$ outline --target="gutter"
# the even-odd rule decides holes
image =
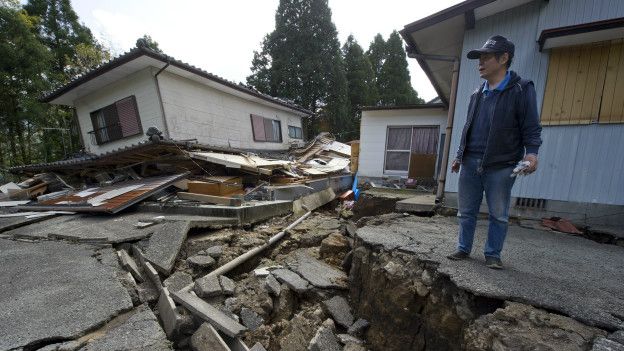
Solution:
[[[170,65],[170,61],[168,59],[166,65],[159,70],[154,76],[154,79],[158,98],[164,127],[164,137],[167,139],[171,138],[170,137],[169,130],[165,113],[162,97],[159,83],[158,76],[161,73]]]
[[[459,71],[460,63],[459,58],[454,56],[432,55],[428,55],[415,53],[408,50],[408,57],[424,61],[425,59],[430,60],[453,62],[452,78],[450,94],[448,104],[448,108],[446,134],[444,145],[441,165],[445,166],[440,169],[440,173],[438,179],[438,184],[435,202],[440,205],[444,198],[444,187],[445,187],[450,149],[450,144],[452,137],[452,133],[454,118]]]

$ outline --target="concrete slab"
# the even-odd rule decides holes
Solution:
[[[159,314],[166,336],[171,339],[177,332],[180,324],[182,320],[181,316],[177,313],[175,304],[170,295],[168,290],[165,286],[161,291],[157,306]]]
[[[190,224],[185,221],[174,221],[172,222],[165,222],[157,226],[150,238],[148,246],[144,250],[144,258],[151,263],[156,269],[165,274],[169,274],[174,265],[177,256],[183,244],[186,239]]]
[[[192,276],[182,271],[176,271],[166,279],[163,282],[163,284],[169,291],[176,292],[193,283]]]
[[[283,200],[292,201],[297,199],[303,196],[308,195],[316,191],[314,188],[305,185],[299,184],[293,184],[291,185],[271,186],[267,186],[267,188],[270,193],[273,200]]]
[[[126,290],[116,278],[116,270],[112,265],[100,263],[96,257],[93,246],[81,244],[70,245],[66,243],[46,241],[31,243],[0,239],[0,282],[0,305],[2,309],[0,316],[0,349],[4,350],[22,347],[35,342],[53,338],[62,339],[73,339],[103,323],[121,312],[132,308],[132,302]],[[110,249],[100,249],[97,256],[103,261],[111,262],[117,265],[114,251]]]
[[[291,201],[258,201],[246,203],[241,206],[199,205],[179,204],[172,206],[164,207],[160,204],[152,203],[144,203],[139,206],[140,211],[164,213],[168,215],[189,215],[222,218],[234,219],[237,224],[252,224],[258,222],[277,216],[285,215],[292,210]]]
[[[222,289],[219,280],[217,276],[206,275],[206,276],[200,278],[195,281],[194,286],[194,290],[197,295],[203,298],[209,298],[207,297],[217,296],[222,294]]]
[[[223,339],[218,333],[211,325],[207,323],[203,323],[193,335],[191,339],[191,346],[193,350],[198,351],[230,351],[230,349],[227,345]]]
[[[348,278],[345,272],[339,270],[323,262],[312,257],[307,252],[300,250],[294,254],[295,260],[288,263],[289,268],[318,288],[330,289],[348,289]]]
[[[145,305],[141,305],[127,321],[109,331],[102,337],[97,339],[83,347],[80,351],[100,351],[123,350],[140,350],[161,351],[172,350],[171,346],[152,311]]]
[[[287,285],[291,289],[296,292],[300,294],[308,291],[311,287],[306,280],[302,278],[296,273],[290,270],[286,269],[276,269],[271,272],[275,277],[279,281]]]
[[[350,328],[354,321],[354,318],[347,300],[341,296],[335,296],[330,299],[323,301],[323,306],[325,310],[333,319],[336,323],[346,329]]]
[[[312,195],[305,196],[293,202],[292,203],[292,210],[297,218],[298,217],[309,211],[316,209],[330,202],[336,198],[336,195],[333,189],[329,188],[322,191],[311,194]],[[305,206],[307,210],[303,207]]]
[[[173,299],[185,307],[194,314],[206,321],[230,337],[237,337],[247,330],[244,326],[240,324],[200,298],[190,293],[182,292],[172,293]]]
[[[331,329],[321,326],[315,335],[310,342],[308,349],[310,351],[341,351],[342,347],[340,345],[337,338]]]
[[[422,194],[407,199],[401,200],[396,203],[396,208],[397,212],[432,212],[435,205],[435,200],[436,196],[432,194]]]
[[[14,217],[0,218],[0,233],[7,231],[27,225],[43,221],[54,218],[51,216],[42,217],[34,218],[27,218],[24,216],[19,217]],[[2,211],[1,213],[7,213]]]
[[[524,303],[562,313],[589,325],[614,330],[624,328],[624,269],[624,248],[614,245],[603,245],[583,238],[561,233],[541,231],[510,225],[502,258],[505,270],[494,271],[485,267],[482,251],[487,231],[487,221],[479,221],[476,234],[472,259],[458,262],[449,260],[444,257],[454,251],[456,246],[458,228],[456,219],[436,216],[431,218],[410,216],[375,226],[358,228],[356,243],[385,250],[398,250],[439,266],[438,272],[449,277],[458,287],[479,296]]]
[[[146,280],[145,279],[139,269],[135,261],[131,258],[126,250],[122,249],[122,250],[117,251],[117,255],[123,268],[130,272],[135,280],[140,283]]]

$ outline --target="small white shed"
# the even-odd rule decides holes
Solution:
[[[442,149],[444,144],[447,113],[443,104],[439,103],[399,106],[363,107],[360,128],[360,145],[358,175],[361,179],[370,179],[392,176],[420,179],[436,179],[440,166]]]

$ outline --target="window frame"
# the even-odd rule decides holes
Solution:
[[[265,117],[255,114],[250,114],[250,119],[252,131],[252,135],[254,142],[280,143],[283,143],[283,136],[282,131],[281,120],[277,119],[273,119]],[[254,118],[262,118],[263,123],[264,139],[259,139],[259,134],[254,123]],[[267,140],[266,132],[268,125],[269,122],[271,126],[271,140]],[[278,132],[278,141],[273,138],[276,131]]]
[[[303,138],[302,127],[288,125],[289,134],[289,138],[294,139],[303,140]],[[297,132],[299,132],[299,136],[297,136]],[[292,131],[293,133],[290,132]]]
[[[87,133],[91,135],[91,143],[98,146],[139,135],[143,133],[142,123],[135,94],[120,99],[110,104],[102,107],[89,113],[93,130]],[[137,131],[135,133],[124,135],[123,127],[119,112],[118,105],[121,102],[128,99],[130,99],[136,118]],[[110,115],[114,120],[111,124],[110,121],[107,122],[107,117],[105,113],[107,110],[111,113],[115,113]],[[105,133],[106,137],[104,139],[102,133]],[[105,125],[100,125],[102,123],[109,123]]]
[[[386,133],[384,149],[384,160],[382,173],[385,175],[394,175],[407,176],[409,172],[409,166],[410,168],[412,150],[414,133],[414,128],[437,128],[438,136],[436,147],[436,165],[439,161],[439,154],[441,149],[440,146],[441,134],[443,130],[442,125],[430,124],[424,124],[422,125],[386,125]],[[389,129],[410,129],[410,136],[409,149],[405,150],[399,149],[388,150],[388,143],[390,134]],[[391,170],[387,169],[387,153],[390,152],[407,152],[408,154],[407,170]],[[434,173],[434,177],[437,177],[437,169]]]

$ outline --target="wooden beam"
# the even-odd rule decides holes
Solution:
[[[183,192],[178,192],[177,194],[180,199],[191,200],[197,201],[214,204],[219,204],[229,206],[242,206],[242,200],[234,198],[199,194]]]

